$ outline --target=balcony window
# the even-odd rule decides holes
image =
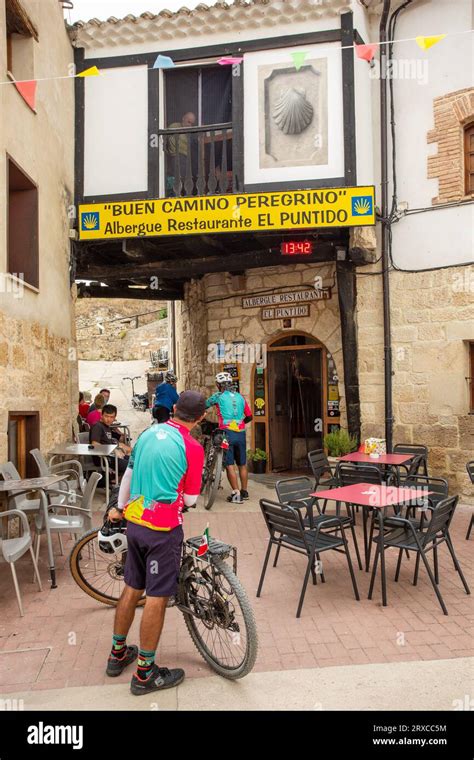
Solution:
[[[178,68],[165,72],[165,127],[162,131],[164,154],[165,190],[167,196],[200,195],[231,192],[232,188],[232,67],[207,66]]]

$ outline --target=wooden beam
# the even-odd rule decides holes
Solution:
[[[298,263],[315,263],[335,260],[335,246],[331,243],[317,244],[316,250],[312,255],[283,256],[278,252],[258,251],[209,257],[188,259],[176,259],[137,264],[111,264],[106,266],[95,264],[89,260],[78,263],[76,279],[96,279],[100,281],[126,279],[135,277],[158,277],[190,279],[197,276],[214,272],[241,272],[245,270],[264,267]]]
[[[81,285],[78,289],[78,298],[115,298],[128,299],[151,300],[163,301],[172,300],[182,300],[184,296],[184,292],[182,288],[164,290],[166,289],[159,290],[150,288],[129,288],[125,286],[121,287],[103,287],[98,284],[85,286]]]
[[[358,347],[356,317],[356,310],[357,302],[355,268],[352,263],[344,261],[338,261],[336,265],[339,307],[340,311],[345,392],[348,426],[349,433],[357,438],[358,443],[360,442],[361,424],[358,364]]]

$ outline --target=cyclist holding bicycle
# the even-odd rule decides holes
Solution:
[[[176,686],[184,680],[184,670],[161,668],[155,664],[155,654],[163,625],[168,598],[175,595],[181,560],[181,549],[183,540],[182,509],[195,505],[200,492],[204,455],[202,447],[189,433],[205,417],[205,398],[196,391],[184,391],[174,407],[174,419],[151,427],[141,434],[130,457],[129,465],[123,477],[118,500],[118,507],[110,510],[108,516],[111,521],[126,519],[128,549],[124,574],[125,586],[116,610],[112,649],[108,660],[106,673],[110,676],[117,676],[138,657],[137,670],[131,681],[131,690],[134,696]],[[126,638],[134,617],[136,605],[146,590],[146,600],[140,628],[140,648],[126,645]]]
[[[219,423],[219,428],[225,430],[229,448],[225,454],[225,463],[227,476],[232,490],[231,496],[227,497],[227,502],[240,503],[249,498],[248,489],[248,470],[246,462],[246,442],[245,425],[252,420],[252,413],[248,403],[241,394],[235,391],[233,379],[229,372],[219,372],[216,376],[216,383],[219,391],[206,400],[206,408],[216,405]],[[238,489],[238,478],[234,467],[234,463],[238,465],[241,487]]]

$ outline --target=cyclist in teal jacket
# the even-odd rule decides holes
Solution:
[[[249,498],[248,489],[248,470],[246,460],[246,445],[245,424],[252,420],[252,413],[249,405],[242,395],[234,390],[234,381],[229,372],[221,372],[216,375],[216,383],[219,391],[206,400],[206,408],[216,406],[219,424],[219,428],[225,430],[227,439],[229,443],[229,448],[225,454],[225,463],[227,475],[232,491],[227,501],[235,503],[240,503]],[[240,490],[238,486],[238,479],[234,464],[238,467],[240,479]]]

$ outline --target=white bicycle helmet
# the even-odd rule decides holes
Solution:
[[[231,374],[228,372],[223,371],[218,373],[217,374],[215,379],[217,384],[219,385],[227,383],[232,384],[234,382]]]
[[[108,554],[121,553],[127,550],[128,546],[126,533],[115,530],[109,533],[105,527],[98,532],[98,539],[99,549],[103,552]]]

